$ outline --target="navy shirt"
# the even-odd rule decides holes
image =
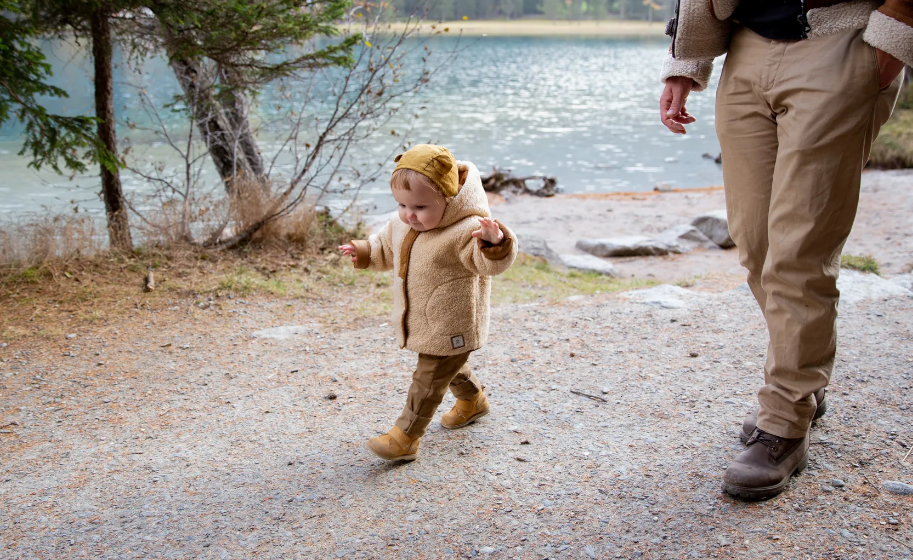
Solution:
[[[803,26],[799,19],[803,14],[802,0],[742,0],[731,18],[760,35],[770,40],[798,40],[804,37]]]

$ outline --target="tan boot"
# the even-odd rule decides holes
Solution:
[[[365,447],[379,457],[389,461],[396,461],[398,460],[409,461],[417,459],[420,438],[413,439],[405,433],[399,427],[394,426],[388,433],[377,437],[371,438],[366,442]]]
[[[476,397],[472,400],[457,400],[453,408],[442,416],[441,423],[442,427],[449,429],[457,429],[465,426],[488,414],[490,408],[488,400],[483,391],[480,391]]]

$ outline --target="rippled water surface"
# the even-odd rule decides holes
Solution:
[[[474,161],[484,173],[491,166],[510,167],[518,174],[553,174],[566,192],[646,191],[661,182],[684,188],[721,184],[721,168],[701,155],[720,151],[713,128],[713,90],[691,95],[688,110],[699,118],[686,136],[671,135],[658,121],[659,70],[668,42],[652,39],[492,38],[470,39],[467,48],[415,101],[425,107],[409,142],[433,141],[450,147],[458,158]],[[0,213],[16,213],[48,207],[61,211],[74,203],[90,211],[100,211],[97,177],[68,178],[26,168],[27,160],[16,155],[21,146],[20,129],[9,125],[0,130]],[[92,97],[86,63],[59,48],[49,50],[55,69],[55,82],[71,92],[71,100],[53,102],[50,108],[70,113],[91,113]],[[173,75],[162,60],[149,62],[141,79],[155,99],[163,103],[179,90]],[[120,74],[116,90],[119,118],[136,110],[136,90],[124,83],[136,78]],[[387,188],[381,184],[361,195],[380,211],[393,209]],[[141,179],[125,173],[123,179],[127,192],[141,191],[146,187]],[[378,152],[390,143],[390,136],[380,134],[365,153]],[[442,51],[453,45],[447,40],[438,40],[435,46]],[[268,153],[270,142],[264,139],[264,151]],[[215,181],[215,171],[206,176]]]

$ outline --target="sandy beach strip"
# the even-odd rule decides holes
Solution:
[[[666,22],[621,21],[616,20],[588,21],[513,20],[515,21],[492,20],[464,21],[459,20],[448,22],[435,22],[425,21],[420,23],[418,32],[426,36],[438,33],[478,37],[488,36],[499,37],[576,37],[609,38],[663,37]],[[415,23],[396,22],[384,27],[391,32],[401,33],[407,26],[414,27]]]

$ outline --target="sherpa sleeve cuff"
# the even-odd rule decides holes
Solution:
[[[509,230],[496,220],[496,221],[504,236],[500,244],[496,245],[477,237],[477,242],[482,255],[489,260],[501,260],[507,257],[511,254],[513,245],[513,239]]]
[[[713,59],[702,59],[686,60],[676,59],[672,57],[671,53],[667,53],[662,65],[661,81],[664,83],[671,77],[689,77],[695,82],[692,91],[702,91],[707,88],[713,68]]]
[[[866,29],[863,36],[865,42],[890,54],[908,65],[913,65],[913,3],[908,1],[890,0],[880,10],[872,12]]]
[[[356,251],[356,260],[353,266],[357,269],[366,269],[369,267],[371,260],[371,243],[367,240],[352,240],[351,243]]]

